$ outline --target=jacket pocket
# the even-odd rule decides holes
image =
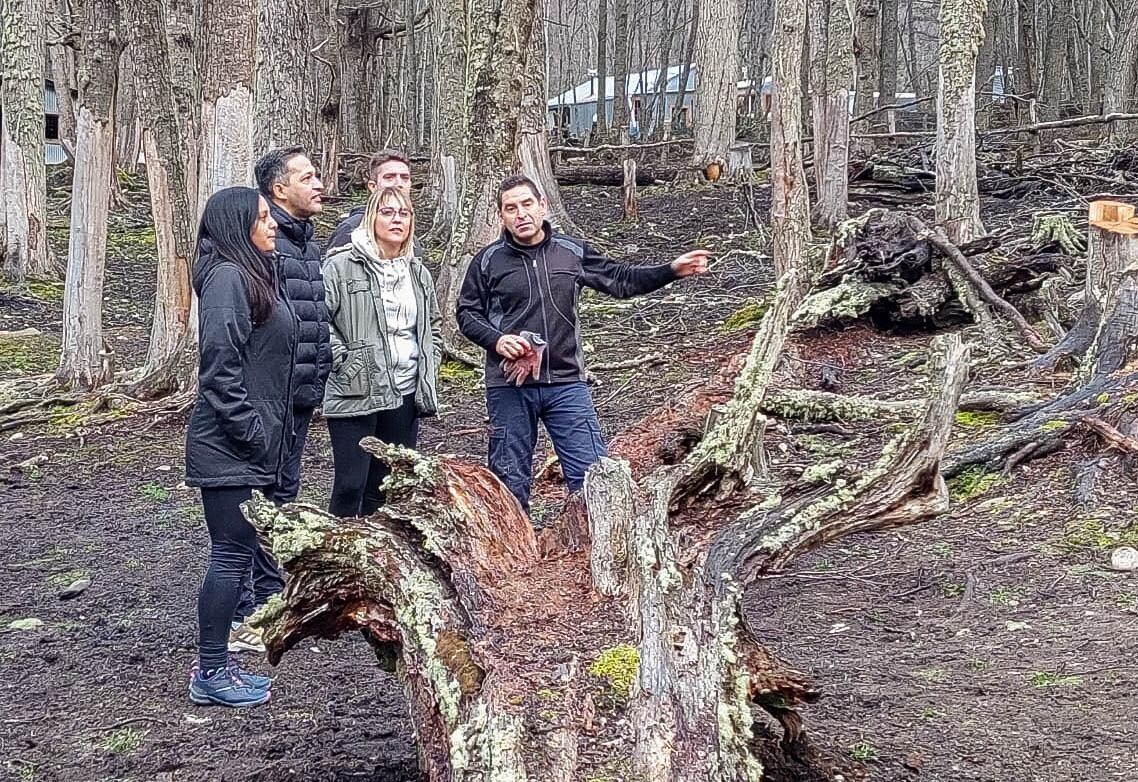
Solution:
[[[331,373],[328,384],[330,396],[345,397],[362,397],[368,395],[370,383],[370,364],[368,356],[370,348],[362,347],[349,350],[339,367]]]

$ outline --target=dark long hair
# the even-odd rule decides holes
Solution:
[[[204,208],[198,230],[196,260],[193,275],[194,290],[200,295],[200,287],[210,269],[219,262],[231,262],[239,268],[246,285],[253,323],[259,325],[269,318],[278,295],[272,257],[256,248],[250,235],[259,217],[260,195],[253,188],[238,186],[219,190],[209,198]]]

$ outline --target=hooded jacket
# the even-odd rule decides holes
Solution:
[[[319,245],[314,238],[314,228],[311,221],[294,217],[274,203],[270,203],[271,215],[278,225],[276,248],[279,259],[279,273],[283,281],[288,299],[299,321],[295,370],[293,378],[293,402],[297,408],[313,408],[321,404],[328,375],[331,369],[331,353],[329,343],[329,318],[324,299],[324,287],[321,271],[321,254]]]
[[[293,406],[292,387],[296,349],[297,319],[282,291],[266,321],[254,326],[245,282],[238,265],[212,256],[207,248],[194,266],[194,282],[199,298],[199,325],[200,357],[197,395],[186,434],[186,484],[195,487],[249,486],[260,487],[278,483],[293,438]]]
[[[323,412],[328,418],[357,416],[399,407],[403,399],[395,379],[381,284],[382,273],[377,264],[388,262],[378,259],[366,231],[358,230],[352,233],[353,244],[332,253],[327,259],[323,270],[327,302],[332,319],[331,338],[334,366],[325,394]],[[442,355],[441,316],[431,275],[418,257],[412,255],[400,260],[407,263],[416,307],[415,336],[418,346],[417,374],[415,392],[416,409],[421,416],[434,415],[438,410],[437,381]]]
[[[328,257],[337,250],[351,246],[352,242],[352,233],[360,226],[366,209],[366,205],[361,205],[353,208],[345,219],[339,223],[324,245],[325,256]],[[413,254],[420,259],[423,255],[423,249],[418,240],[413,239]]]
[[[582,240],[555,233],[546,220],[543,240],[535,246],[520,245],[506,230],[498,241],[483,249],[471,260],[458,297],[457,318],[461,333],[486,351],[485,380],[487,388],[510,385],[500,369],[501,356],[495,351],[499,337],[527,330],[541,335],[547,342],[537,380],[527,377],[525,385],[564,383],[585,380],[585,363],[581,345],[578,300],[582,286],[619,298],[628,298],[653,291],[677,279],[670,265],[634,266],[610,260]]]

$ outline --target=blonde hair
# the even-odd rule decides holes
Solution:
[[[378,251],[380,246],[375,234],[375,221],[379,210],[386,201],[394,200],[400,208],[406,208],[411,213],[405,238],[399,249],[399,257],[410,255],[413,249],[415,226],[414,209],[409,195],[400,188],[392,187],[377,189],[370,197],[366,207],[363,222],[368,228],[368,233]]]

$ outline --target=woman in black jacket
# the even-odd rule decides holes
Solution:
[[[242,582],[259,544],[255,530],[243,515],[240,504],[251,498],[254,488],[263,491],[278,483],[292,437],[292,376],[297,335],[296,318],[282,291],[275,265],[274,248],[276,226],[265,200],[252,188],[232,187],[215,193],[206,204],[200,224],[193,284],[199,299],[200,362],[197,397],[189,423],[186,442],[186,485],[200,487],[211,546],[209,564],[198,598],[199,658],[191,675],[190,696],[195,703],[241,707],[258,705],[270,699],[271,678],[245,673],[227,654],[228,635]]]

